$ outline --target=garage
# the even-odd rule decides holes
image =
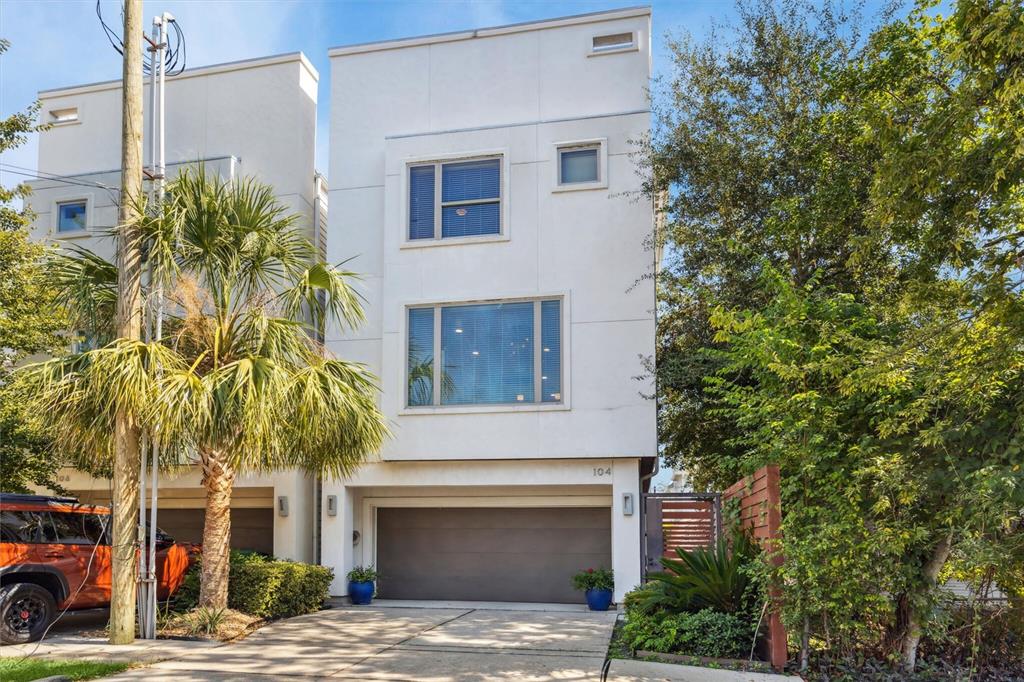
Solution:
[[[273,487],[239,486],[232,491],[231,515],[231,548],[255,551],[270,555],[274,553],[274,526]],[[205,515],[205,491],[202,487],[187,488],[161,487],[159,494],[157,524],[159,528],[178,541],[201,544]],[[72,491],[73,496],[85,504],[110,506],[110,489]]]
[[[448,508],[382,507],[377,509],[377,541],[378,597],[396,599],[453,600],[575,603],[583,601],[583,595],[573,590],[570,576],[583,568],[611,567],[610,510],[606,507],[522,508]]]

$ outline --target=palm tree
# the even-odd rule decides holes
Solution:
[[[389,430],[376,402],[376,380],[363,366],[330,357],[316,340],[316,331],[332,318],[352,329],[364,319],[359,297],[349,283],[356,275],[320,261],[312,244],[296,227],[296,216],[288,215],[267,187],[251,180],[231,182],[209,177],[201,169],[184,173],[169,186],[168,197],[158,214],[142,220],[152,275],[147,296],[162,286],[167,314],[164,338],[148,342],[115,340],[103,347],[34,365],[26,371],[39,409],[53,416],[55,437],[64,450],[91,458],[109,459],[115,412],[125,410],[169,462],[186,459],[200,465],[206,498],[200,606],[226,607],[232,486],[238,474],[297,467],[331,476],[347,476],[380,447]],[[85,319],[103,309],[111,273],[92,254],[81,251],[64,256],[54,270],[70,307]]]

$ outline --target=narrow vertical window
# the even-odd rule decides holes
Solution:
[[[434,239],[435,205],[435,169],[434,165],[410,167],[409,180],[409,240]]]
[[[541,302],[541,402],[561,402],[561,312],[559,300],[547,300]]]
[[[434,371],[434,308],[409,308],[408,316],[408,405],[413,406],[431,405],[433,401]]]

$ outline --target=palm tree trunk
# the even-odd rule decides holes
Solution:
[[[202,452],[203,480],[206,491],[206,504],[203,537],[201,579],[199,606],[219,609],[228,607],[228,592],[230,548],[230,502],[235,474],[233,469],[222,460],[222,453],[215,451]]]

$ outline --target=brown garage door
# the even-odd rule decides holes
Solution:
[[[231,520],[231,548],[251,550],[269,554],[273,554],[273,530],[274,510],[263,508],[234,508],[230,510]],[[205,509],[159,509],[157,523],[160,528],[177,540],[186,542],[201,543],[205,514]]]
[[[378,589],[380,598],[546,602],[574,603],[583,601],[583,595],[573,590],[569,579],[576,571],[590,567],[610,567],[611,553],[610,510],[606,508],[378,508],[377,513],[377,567],[380,574]]]

